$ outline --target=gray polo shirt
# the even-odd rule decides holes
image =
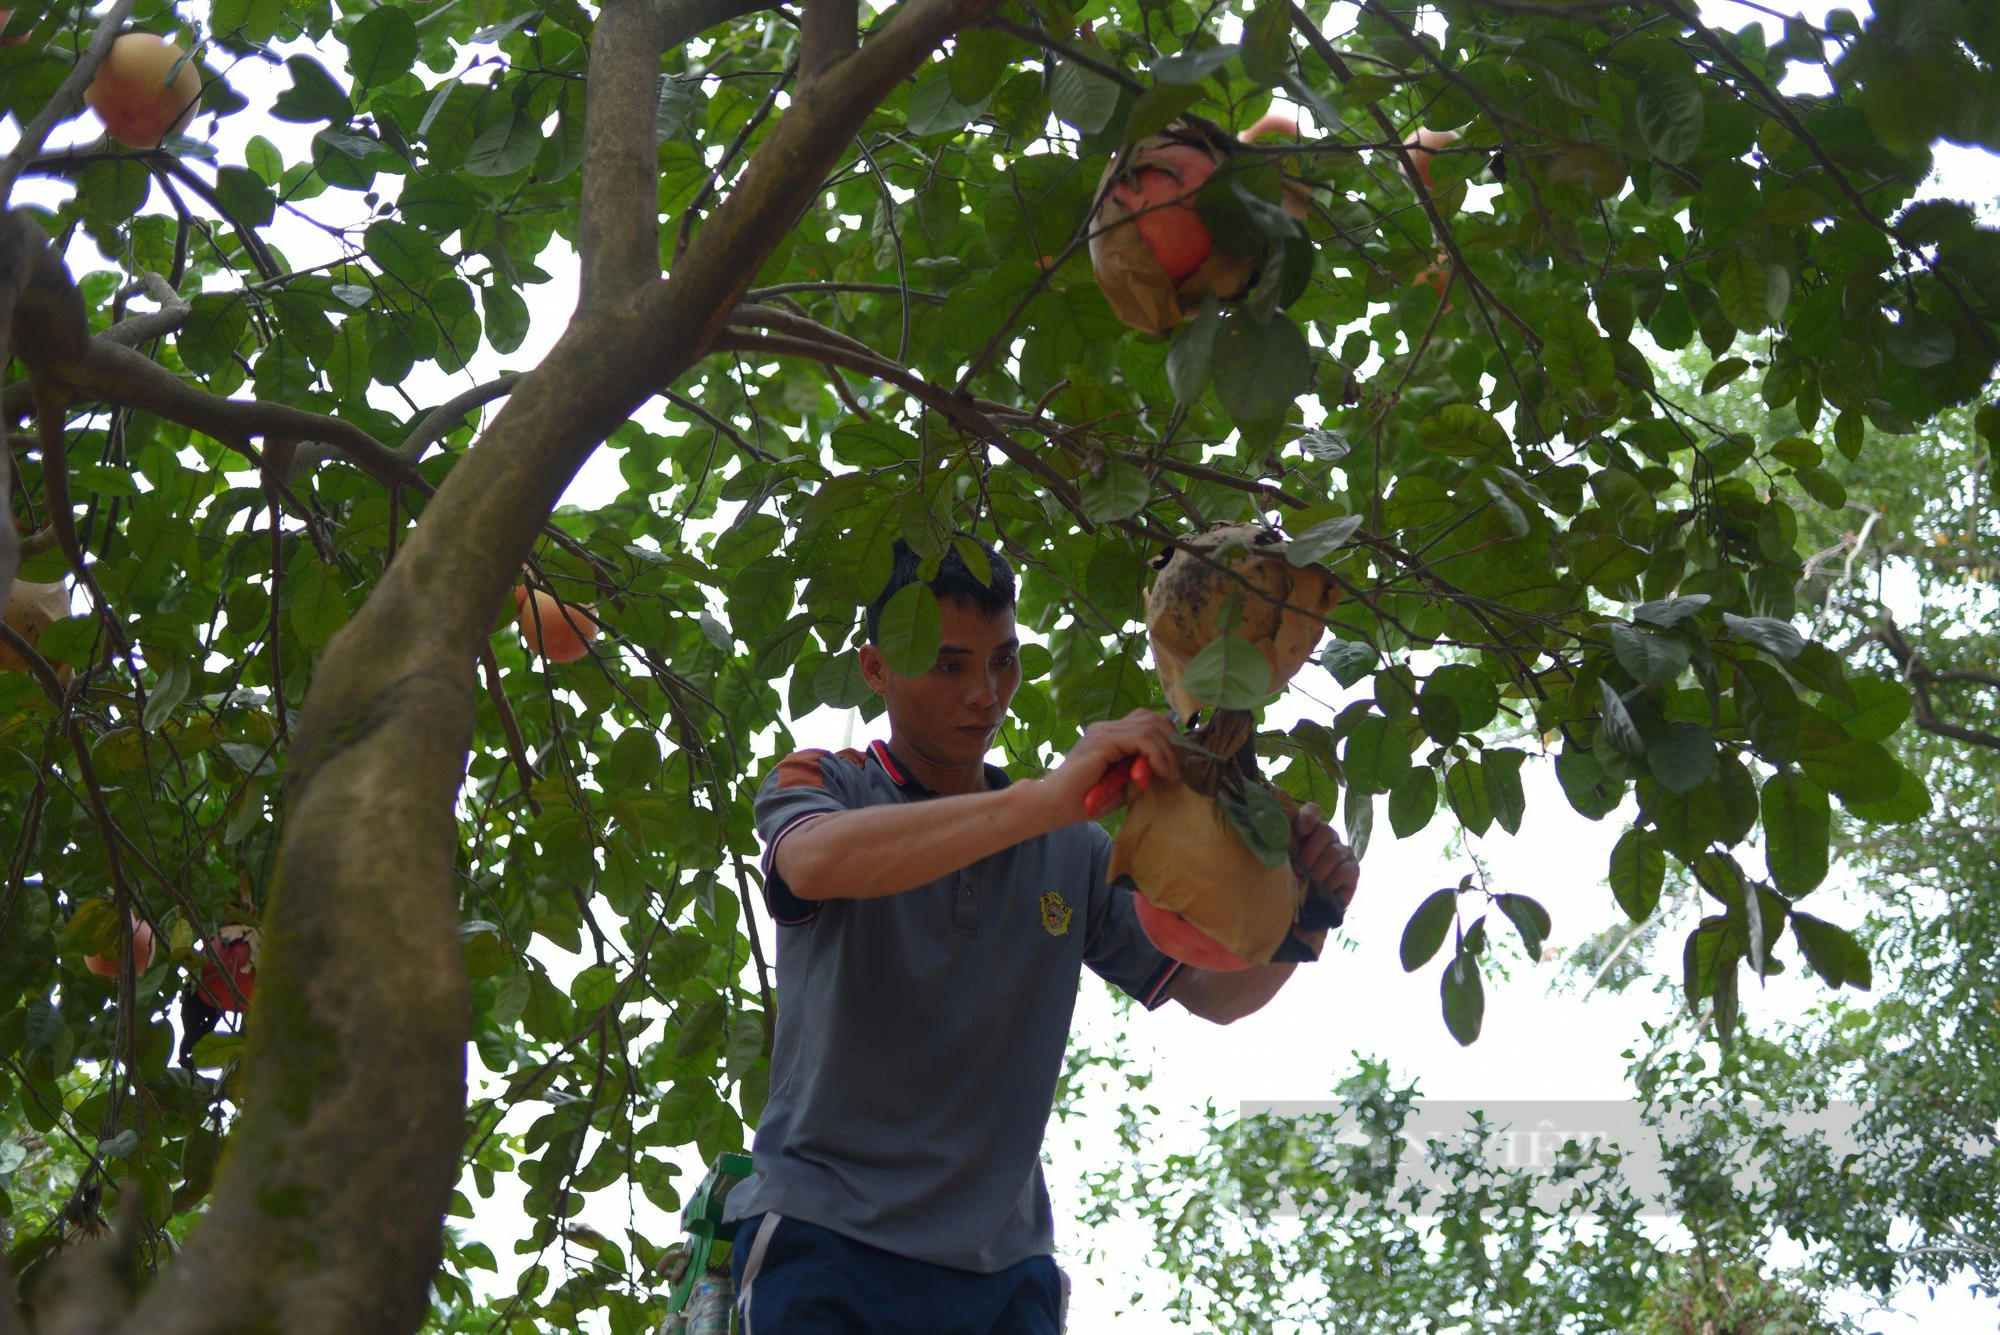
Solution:
[[[865,806],[922,801],[933,796],[878,741],[866,752],[799,751],[780,762],[756,797],[767,906],[778,925],[777,1016],[769,1098],[754,1139],[755,1172],[727,1198],[729,1220],[767,1212],[796,1217],[903,1256],[987,1274],[1053,1250],[1053,1221],[1039,1154],[1063,1062],[1081,970],[1086,965],[1151,1009],[1160,1005],[1179,965],[1153,947],[1138,925],[1128,891],[1105,884],[1111,839],[1095,822],[1080,823],[1031,839],[924,886],[878,899],[810,901],[795,895],[773,869],[773,855],[783,839],[816,817]],[[1005,786],[1006,773],[988,766],[989,783]]]

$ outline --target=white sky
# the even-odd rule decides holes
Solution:
[[[1355,1066],[1354,1053],[1387,1057],[1397,1080],[1416,1078],[1427,1097],[1494,1100],[1620,1098],[1628,1094],[1621,1052],[1638,1039],[1641,1021],[1662,1019],[1673,1002],[1640,985],[1624,996],[1545,994],[1552,967],[1521,963],[1517,941],[1494,914],[1501,949],[1515,957],[1512,981],[1488,980],[1484,1034],[1470,1050],[1449,1039],[1438,1012],[1438,964],[1404,975],[1395,954],[1403,924],[1420,898],[1473,869],[1464,849],[1445,844],[1446,817],[1412,840],[1397,841],[1378,806],[1377,830],[1348,924],[1323,962],[1302,968],[1265,1012],[1224,1030],[1174,1008],[1121,1019],[1106,988],[1087,978],[1079,1001],[1077,1037],[1101,1049],[1119,1041],[1137,1056],[1149,1052],[1156,1079],[1143,1100],[1158,1107],[1162,1144],[1188,1144],[1205,1105],[1325,1097]],[[1521,834],[1472,841],[1495,890],[1534,895],[1554,915],[1553,947],[1568,948],[1622,919],[1603,881],[1608,853],[1631,811],[1594,825],[1571,811],[1546,765],[1530,764],[1523,776],[1530,802]],[[1073,1174],[1113,1153],[1110,1104],[1099,1099],[1088,1117],[1051,1126],[1049,1180],[1057,1211],[1059,1257],[1077,1280],[1070,1329],[1114,1335],[1150,1335],[1175,1330],[1159,1312],[1160,1281],[1144,1264],[1145,1237],[1135,1229],[1100,1230],[1093,1242],[1128,1263],[1083,1265]],[[503,371],[531,367],[558,335],[576,282],[574,256],[553,248],[539,262],[555,279],[530,306],[541,313],[520,351],[502,359],[485,350],[456,378],[423,366],[404,388],[426,405]],[[249,136],[260,133],[280,145],[290,162],[305,156],[312,127],[276,122],[260,111],[289,80],[247,61],[231,74],[254,108],[221,122],[215,138],[224,162],[239,161]],[[1958,1291],[1927,1298],[1916,1289],[1869,1327],[1883,1332],[1995,1328],[1996,1307]],[[1990,209],[2000,198],[2000,170],[1987,154],[1944,146],[1932,192],[1975,201]],[[1748,1020],[1799,1015],[1826,994],[1797,970],[1744,999]],[[1273,727],[1303,716],[1330,718],[1349,696],[1315,667],[1271,714]],[[514,1200],[484,1201],[468,1235],[486,1240],[512,1275],[511,1243],[524,1229]],[[270,233],[295,268],[335,257],[329,237],[297,219],[282,216]],[[854,715],[820,709],[793,725],[799,744],[836,746],[870,734]],[[594,455],[565,499],[581,507],[603,504],[624,489],[610,450]],[[1866,902],[1838,871],[1814,897],[1814,912],[1838,921],[1858,921]],[[331,190],[304,206],[318,219],[344,225],[364,217],[358,194]],[[627,1222],[623,1200],[602,1192],[582,1219],[616,1238]],[[1735,3],[1704,3],[1708,19],[1732,27],[1770,19]],[[535,947],[561,982],[586,962],[538,940]],[[633,1219],[658,1242],[678,1228],[640,1200]],[[17,197],[54,203],[68,187],[46,180],[24,182]],[[1652,968],[1677,980],[1679,936],[1669,932]],[[96,124],[87,117],[57,131],[52,146],[94,138]],[[74,272],[102,266],[87,239],[70,251]],[[381,406],[403,414],[403,403],[378,387],[372,396]],[[508,1124],[519,1131],[542,1110],[532,1104]],[[683,1156],[690,1186],[700,1172],[691,1149]],[[1816,0],[1804,10],[1815,21],[1831,6]],[[18,128],[0,124],[0,143],[12,143]]]

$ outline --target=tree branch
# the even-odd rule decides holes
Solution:
[[[801,33],[800,77],[803,82],[811,82],[838,61],[853,53],[857,49],[859,8],[857,0],[804,0]]]
[[[1923,658],[1913,643],[1891,616],[1885,613],[1876,635],[1899,663],[1912,690],[1914,719],[1919,727],[1934,734],[1981,747],[2000,749],[2000,734],[1946,722],[1938,718],[1931,697],[1931,687],[1941,681],[1972,679],[1988,685],[2000,685],[2000,681],[1989,674],[1960,672],[1942,674],[1934,671]]]
[[[519,374],[507,376],[470,388],[427,413],[395,452],[412,465],[419,463],[429,445],[445,436],[470,412],[511,392],[522,378]]]
[[[87,87],[136,6],[136,0],[116,0],[100,22],[89,45],[52,96],[22,131],[19,139],[0,166],[0,207],[5,205],[23,168],[40,150],[51,130],[75,112]]]

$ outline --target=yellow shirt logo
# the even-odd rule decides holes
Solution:
[[[1073,911],[1059,893],[1052,890],[1040,897],[1042,925],[1051,936],[1061,936],[1067,934]]]

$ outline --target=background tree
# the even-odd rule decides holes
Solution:
[[[1685,988],[1730,1032],[1741,969],[1770,970],[1784,927],[1829,986],[1866,982],[1868,958],[1845,928],[1793,908],[1826,874],[1831,802],[1876,824],[1923,815],[1924,785],[1884,745],[1908,704],[1899,679],[1794,630],[1802,510],[1843,503],[1830,468],[1981,394],[1995,364],[2000,242],[1964,205],[1908,202],[1938,138],[1992,145],[1996,16],[1979,3],[1917,0],[1764,38],[1712,30],[1681,4],[1445,3],[1421,14],[1371,2],[1343,32],[1322,7],[912,0],[878,17],[830,0],[766,12],[725,0],[353,5],[116,1],[100,10],[25,2],[6,19],[0,98],[23,129],[0,174],[67,182],[59,206],[11,209],[0,254],[10,436],[0,582],[65,583],[72,617],[0,633],[6,883],[0,905],[0,1094],[70,1198],[15,1236],[40,1321],[68,1330],[405,1330],[474,1322],[465,1273],[490,1261],[439,1227],[505,1173],[526,1189],[528,1274],[499,1319],[637,1331],[656,1315],[647,1238],[614,1241],[571,1223],[586,1196],[620,1186],[672,1207],[672,1148],[734,1146],[761,1109],[770,1018],[747,799],[787,720],[818,703],[864,705],[853,640],[897,535],[933,556],[961,530],[995,538],[1024,569],[1021,616],[1040,640],[1004,746],[1032,769],[1093,719],[1156,701],[1136,621],[1148,556],[1212,521],[1281,518],[1345,591],[1323,662],[1374,697],[1258,742],[1285,787],[1339,807],[1362,843],[1384,793],[1391,827],[1518,828],[1523,764],[1551,755],[1571,804],[1598,818],[1638,798],[1610,883],[1636,917],[1650,914],[1671,855],[1715,902],[1687,939]],[[1204,226],[1256,276],[1245,295],[1156,340],[1120,328],[1086,261],[1101,172],[1119,146],[1181,120],[1223,136],[1286,103],[1310,137],[1234,147],[1198,198]],[[175,40],[201,84],[196,116],[47,152],[128,26]],[[1768,444],[1711,420],[1646,359],[1697,339],[1720,380],[1758,363],[1803,434]],[[419,362],[448,373],[521,347],[557,240],[580,259],[576,308],[545,359],[424,406],[401,392]],[[1455,942],[1439,985],[1454,1034],[1477,1035],[1483,926],[1465,893],[1428,900],[1410,928],[1413,962]],[[313,129],[307,158],[258,137],[227,161],[203,137],[245,106],[231,73],[261,60],[290,77],[270,114]],[[495,632],[524,567],[564,621],[601,632],[567,665]],[[936,605],[919,587],[886,623],[891,662],[918,671],[936,652]],[[585,458],[608,442],[629,490],[591,513],[554,511]],[[63,1265],[108,1196],[132,1213],[122,1252]],[[274,238],[280,210],[325,238],[332,258],[292,261]],[[527,948],[535,935],[590,954],[565,992]],[[247,1030],[175,1049],[255,982]],[[1825,67],[1830,96],[1780,95],[1792,65]],[[1403,145],[1418,125],[1462,133],[1420,164]],[[1532,945],[1548,926],[1538,904],[1498,904]],[[467,1107],[466,1041],[498,1079]],[[519,1137],[497,1128],[525,1100],[549,1108]],[[144,921],[160,945],[145,968],[127,933]],[[1218,689],[1249,705],[1256,693],[1215,662]],[[1732,854],[1761,829],[1765,870]]]
[[[1120,1062],[1099,1083],[1123,1104],[1129,1159],[1092,1180],[1092,1218],[1137,1217],[1149,1227],[1159,1262],[1185,1286],[1171,1314],[1198,1329],[1229,1319],[1252,1329],[1410,1329],[1425,1321],[1473,1330],[1729,1331],[1859,1329],[1833,1314],[1914,1283],[2000,1294],[2000,1255],[1990,1245],[2000,1193],[2000,1088],[1992,1055],[2000,1029],[2000,987],[1986,963],[1996,903],[1994,817],[2000,782],[1995,749],[1963,735],[1991,715],[1968,700],[1906,739],[1906,759],[1937,799],[1920,820],[1889,825],[1839,818],[1833,844],[1870,910],[1860,935],[1883,976],[1870,998],[1832,996],[1797,1023],[1755,1022],[1721,1055],[1699,1051],[1713,1018],[1685,1007],[1639,1039],[1628,1074],[1647,1125],[1647,1145],[1574,1157],[1551,1174],[1504,1170],[1496,1136],[1530,1127],[1474,1123],[1462,1144],[1414,1145],[1405,1129],[1419,1092],[1396,1083],[1386,1062],[1366,1060],[1337,1093],[1340,1115],[1212,1121],[1193,1150],[1162,1158],[1159,1119],[1132,1108],[1149,1075]],[[1813,511],[1801,526],[1800,608],[1822,637],[1893,673],[1909,658],[1881,638],[1888,599],[1913,623],[1906,642],[1968,674],[1945,684],[1975,686],[1994,660],[1991,550],[2000,521],[1983,489],[1991,454],[1967,415],[1947,414],[1925,432],[1883,440],[1865,462],[1831,461],[1846,507]],[[1702,915],[1700,887],[1681,875],[1651,918],[1618,926],[1566,953],[1560,987],[1579,997],[1653,981],[1646,956]],[[1700,387],[1699,375],[1682,385],[1710,417],[1767,445],[1799,435],[1800,423],[1745,385]],[[1665,1193],[1647,1201],[1626,1168],[1631,1153],[1657,1149],[1668,1171]],[[1644,1226],[1645,1209],[1674,1216],[1673,1234]],[[1797,1247],[1805,1256],[1777,1274],[1770,1260]],[[1827,1109],[1847,1136],[1825,1136]]]

